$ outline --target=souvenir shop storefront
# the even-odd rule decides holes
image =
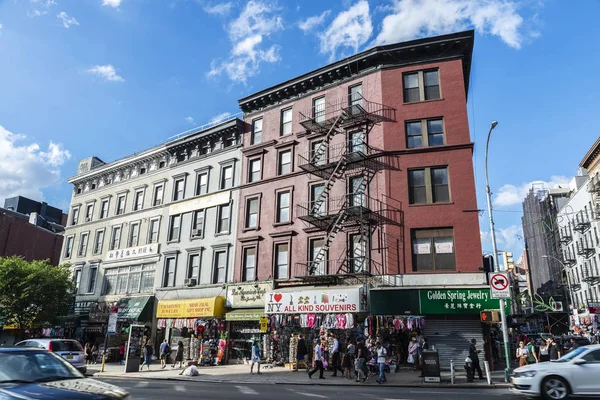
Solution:
[[[232,310],[225,314],[227,332],[229,333],[227,353],[227,363],[234,364],[249,363],[251,356],[251,349],[254,342],[257,342],[261,353],[264,353],[264,338],[267,332],[266,316],[264,312],[265,298],[266,293],[272,290],[274,282],[269,281],[265,282],[251,282],[231,284],[227,286],[226,302],[226,306]],[[261,325],[261,318],[264,323]]]
[[[158,345],[167,337],[171,348],[171,355],[170,360],[174,360],[179,342],[184,343],[184,360],[196,365],[218,365],[224,362],[228,336],[223,318],[225,309],[225,296],[216,297],[170,300],[159,300],[156,311],[157,325],[157,341]]]
[[[268,318],[268,327],[269,334],[264,336],[263,355],[269,364],[291,366],[296,360],[297,347],[299,334],[303,334],[312,360],[312,345],[315,339],[319,339],[329,353],[333,345],[333,336],[338,338],[340,351],[344,350],[350,341],[365,339],[365,325],[368,307],[367,302],[367,291],[364,286],[337,286],[331,287],[283,288],[266,294],[264,311]]]
[[[408,345],[412,337],[416,337],[421,346],[426,340],[427,348],[438,351],[441,369],[450,369],[450,360],[463,360],[467,357],[471,339],[477,339],[478,347],[485,351],[487,357],[491,350],[484,348],[484,339],[489,333],[490,326],[480,322],[480,312],[486,310],[499,310],[499,301],[491,298],[489,287],[452,289],[442,288],[418,289],[371,289],[370,294],[370,305],[372,320],[369,332],[390,345],[392,357],[391,363],[401,364],[406,362],[408,357]]]
[[[583,314],[577,310],[573,310],[571,317],[571,325],[575,334],[589,336],[594,336],[598,335],[598,327],[600,320],[600,303],[596,302],[590,302],[587,308]]]

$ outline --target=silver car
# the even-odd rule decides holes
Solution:
[[[70,363],[82,373],[84,374],[87,372],[87,368],[84,351],[80,343],[75,340],[65,339],[28,339],[18,343],[14,346],[21,347],[25,347],[42,348],[54,353],[62,357]]]

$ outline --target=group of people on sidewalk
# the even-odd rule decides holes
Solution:
[[[143,362],[141,366],[140,371],[142,371],[144,366],[148,366],[147,367],[148,372],[152,363],[152,358],[154,353],[153,348],[152,341],[149,339],[144,346],[143,356]],[[171,348],[166,338],[160,345],[160,352],[159,356],[161,363],[161,369],[166,368],[171,351]],[[182,368],[184,364],[183,361],[184,345],[182,341],[179,341],[174,361],[171,367],[174,368],[176,367],[177,363],[179,363],[179,368]]]

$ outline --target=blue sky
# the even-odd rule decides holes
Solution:
[[[479,208],[486,210],[484,164],[485,139],[491,120],[499,120],[490,149],[490,178],[495,204],[499,247],[518,253],[523,248],[520,226],[521,199],[533,181],[545,181],[549,186],[567,181],[576,172],[579,161],[600,133],[595,123],[600,112],[600,45],[596,28],[600,5],[597,0],[579,0],[576,7],[557,0],[363,0],[319,1],[111,0],[0,0],[0,199],[19,193],[67,208],[72,190],[64,180],[75,173],[77,161],[94,154],[107,162],[165,141],[169,137],[218,117],[239,112],[236,99],[375,45],[472,28],[477,30],[468,107],[472,139],[476,142],[474,157]],[[480,217],[484,250],[490,250],[487,211]]]

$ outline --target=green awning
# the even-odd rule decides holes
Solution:
[[[419,290],[411,290],[370,290],[370,306],[371,314],[376,315],[420,315],[420,305]]]
[[[118,301],[118,309],[117,320],[123,320],[150,322],[152,319],[153,300],[153,296],[142,296],[138,297],[124,298]]]
[[[259,321],[261,317],[265,317],[264,309],[240,309],[229,312],[225,314],[225,321]]]

